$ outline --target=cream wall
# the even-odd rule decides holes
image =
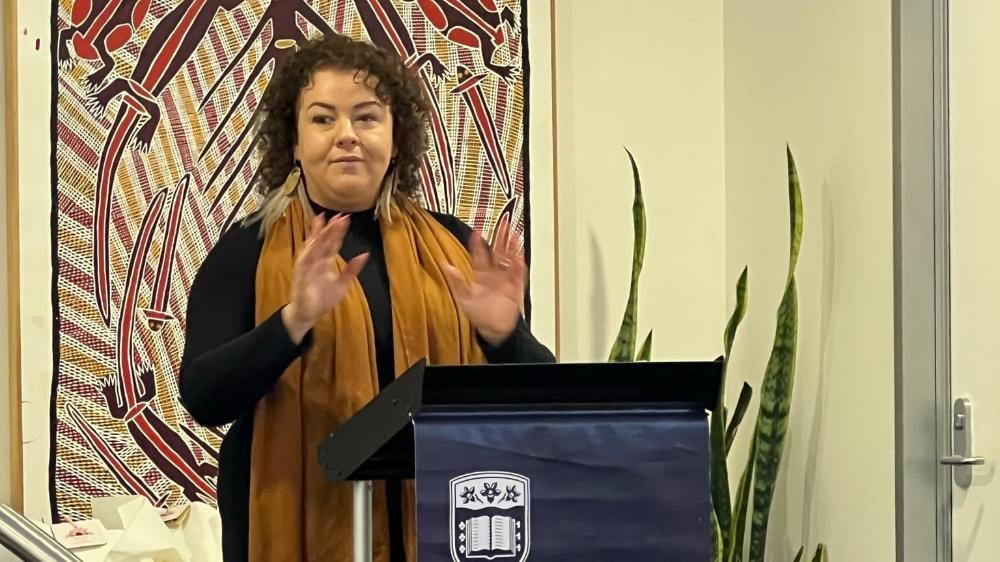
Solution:
[[[628,293],[632,247],[632,175],[623,144],[634,153],[643,179],[648,225],[646,256],[640,289],[640,337],[654,329],[654,359],[713,358],[720,354],[724,315],[724,191],[722,1],[628,0],[628,9],[609,8],[605,0],[555,0],[560,280],[562,359],[567,361],[606,360],[620,323]]]
[[[1000,397],[997,381],[995,316],[1000,304],[997,288],[1000,283],[1000,257],[996,250],[1000,232],[997,210],[1000,206],[1000,171],[996,165],[1000,142],[996,133],[1000,122],[1000,106],[996,103],[1000,90],[1000,72],[997,65],[1000,40],[995,28],[1000,20],[1000,4],[994,0],[965,0],[951,3],[949,12],[950,204],[951,389],[953,398],[969,398],[972,402],[972,454],[986,458],[986,466],[974,467],[971,486],[967,489],[952,487],[953,555],[955,562],[983,562],[996,559],[1000,546],[1000,482],[996,477],[1000,456]]]
[[[640,296],[640,332],[654,328],[654,358],[715,358],[737,273],[745,262],[750,266],[750,311],[737,342],[734,375],[745,374],[757,387],[773,338],[774,317],[787,258],[787,208],[784,181],[784,141],[790,141],[800,161],[807,229],[799,269],[801,318],[799,366],[787,456],[772,519],[771,554],[782,557],[802,543],[828,542],[837,560],[889,560],[893,558],[891,92],[890,3],[850,0],[820,4],[772,0],[753,2],[628,0],[628,10],[609,9],[602,0],[555,0],[559,207],[554,209],[546,178],[551,176],[549,67],[547,61],[548,1],[529,2],[532,63],[533,292],[536,330],[548,344],[555,343],[554,231],[547,216],[559,215],[562,359],[603,360],[616,333],[627,293],[631,246],[631,174],[622,144],[631,147],[643,175],[650,231]],[[48,131],[34,116],[49,114],[45,96],[20,96],[21,129],[20,164],[34,173],[21,177],[22,303],[26,310],[49,311],[48,196]],[[51,373],[51,319],[41,314],[22,317],[25,419],[27,509],[35,517],[47,513],[47,416],[29,409],[46,407]],[[48,50],[21,50],[21,91],[48,92]],[[21,24],[35,33],[47,29],[48,3],[18,0]]]
[[[8,454],[10,450],[11,435],[10,420],[11,415],[9,385],[8,356],[7,289],[6,265],[7,261],[7,225],[5,219],[0,226],[0,266],[4,273],[0,278],[0,367],[0,419],[0,454],[4,460],[0,462],[0,503],[11,503],[11,475]],[[0,6],[0,49],[6,56],[7,23],[5,10]],[[6,135],[0,139],[0,178],[6,179]],[[7,206],[5,196],[0,196],[0,216],[6,217]],[[6,131],[7,122],[5,112],[0,110],[0,129]],[[4,87],[0,87],[0,108],[6,107],[6,93]],[[0,65],[5,73],[7,69],[5,56],[0,56]]]
[[[21,363],[25,512],[32,517],[40,518],[50,513],[48,498],[49,418],[48,413],[52,372],[52,323],[50,217],[51,213],[50,126],[51,78],[50,74],[49,27],[50,3],[33,0],[17,0],[18,35],[18,89],[19,215]],[[35,39],[40,41],[41,49],[35,50]]]
[[[772,515],[768,551],[775,559],[790,559],[801,543],[826,542],[831,548],[831,560],[887,561],[895,558],[894,534],[892,130],[891,99],[891,3],[854,0],[803,2],[788,0],[725,1],[726,285],[731,288],[744,264],[749,264],[749,311],[735,347],[734,375],[744,375],[758,388],[773,340],[776,311],[787,267],[788,237],[785,143],[789,141],[798,161],[804,201],[805,230],[798,274],[800,317],[797,374],[786,452]],[[734,449],[745,452],[747,431]]]
[[[555,234],[553,217],[555,208],[552,190],[553,175],[552,91],[551,56],[551,11],[549,0],[529,0],[527,13],[530,75],[529,80],[529,176],[531,261],[529,282],[532,308],[531,329],[534,335],[551,349],[555,351],[556,337]]]

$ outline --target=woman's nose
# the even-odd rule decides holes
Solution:
[[[354,147],[358,143],[358,139],[354,131],[349,119],[343,119],[336,133],[336,144],[338,148],[347,149]]]

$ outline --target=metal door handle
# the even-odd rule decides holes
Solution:
[[[985,458],[972,455],[972,405],[969,399],[960,398],[954,401],[952,416],[952,454],[940,458],[940,464],[951,467],[956,486],[963,488],[970,488],[972,481],[972,466],[985,465]]]
[[[955,466],[962,466],[985,465],[985,457],[965,457],[956,455],[953,455],[940,458],[940,463],[944,465]]]

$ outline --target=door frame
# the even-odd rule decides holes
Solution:
[[[895,380],[895,468],[896,560],[910,562],[949,562],[952,558],[951,470],[937,461],[950,447],[951,374],[950,369],[950,302],[948,0],[893,0],[893,160]]]
[[[9,495],[10,504],[15,510],[22,511],[24,506],[23,483],[23,453],[20,351],[20,293],[19,210],[18,75],[18,13],[16,0],[5,0],[2,9],[3,80],[5,132],[3,154],[5,172],[4,203],[6,223],[3,229],[3,248],[6,254],[3,260],[6,300],[3,312],[7,325],[6,352],[0,355],[7,357],[3,363],[7,370],[8,417],[0,422],[0,427],[7,431],[8,445],[5,452],[9,455],[8,481],[2,484]]]

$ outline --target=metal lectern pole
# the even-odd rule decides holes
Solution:
[[[372,562],[372,481],[353,481],[353,496],[354,562]]]

